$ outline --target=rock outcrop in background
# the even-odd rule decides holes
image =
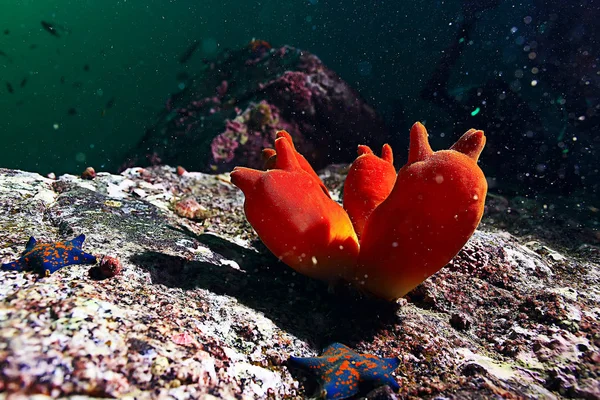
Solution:
[[[383,122],[373,109],[365,103],[355,91],[334,72],[323,65],[318,56],[289,46],[273,49],[265,42],[255,40],[246,48],[223,52],[213,61],[208,61],[196,76],[184,76],[181,83],[182,91],[170,97],[156,124],[147,130],[143,139],[129,155],[123,167],[162,164],[181,165],[190,170],[226,172],[239,165],[257,168],[262,167],[260,152],[265,147],[272,147],[276,131],[284,129],[291,133],[299,150],[315,168],[321,168],[333,162],[352,162],[359,144],[368,143],[376,148],[391,140]]]

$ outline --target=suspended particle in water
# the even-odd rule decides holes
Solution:
[[[536,170],[540,173],[543,173],[546,169],[547,168],[545,164],[544,164],[541,163],[536,166]]]
[[[473,117],[477,115],[478,113],[479,115],[480,109],[481,111],[480,107],[478,107],[472,111],[470,115]]]
[[[510,88],[513,92],[517,92],[521,90],[521,82],[517,79],[510,83]]]
[[[366,61],[362,61],[357,64],[359,74],[362,76],[367,76],[371,75],[372,71],[372,65],[370,62]]]
[[[213,38],[207,38],[202,40],[201,48],[203,52],[203,53],[210,54],[216,53],[217,49],[218,49],[218,45],[217,41]]]

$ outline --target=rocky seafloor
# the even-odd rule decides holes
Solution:
[[[0,271],[0,398],[62,397],[152,399],[165,398],[298,399],[315,396],[319,389],[313,377],[287,365],[287,357],[315,355],[332,342],[342,342],[359,352],[400,358],[401,364],[394,374],[401,391],[395,394],[385,388],[362,390],[361,395],[371,399],[417,398],[454,399],[523,398],[600,398],[600,259],[597,209],[574,198],[554,199],[505,198],[490,193],[482,226],[451,263],[395,304],[372,300],[344,286],[333,288],[295,273],[268,253],[243,216],[243,194],[229,182],[228,174],[177,173],[174,167],[129,168],[120,175],[100,173],[92,181],[65,174],[54,181],[34,173],[0,169],[0,262],[12,261],[20,255],[30,235],[46,241],[68,240],[82,233],[88,237],[82,248],[89,253],[118,257],[124,267],[119,275],[102,279],[95,266],[72,264],[47,277],[32,273]],[[337,200],[346,168],[332,165],[321,174]]]

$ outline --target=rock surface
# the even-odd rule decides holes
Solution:
[[[92,181],[65,174],[54,181],[33,173],[2,169],[0,178],[0,262],[16,259],[29,236],[55,241],[86,233],[85,252],[119,258],[123,270],[110,279],[93,273],[94,266],[68,266],[46,278],[30,273],[0,271],[0,392],[30,395],[138,398],[305,398],[318,388],[312,377],[287,367],[287,357],[316,355],[331,342],[340,341],[360,352],[402,359],[395,376],[401,387],[399,395],[381,387],[366,394],[370,399],[417,398],[600,398],[600,256],[596,226],[532,211],[537,209],[530,199],[527,207],[514,207],[524,201],[490,196],[484,223],[454,261],[397,303],[389,304],[366,298],[343,285],[330,292],[324,284],[296,274],[269,254],[242,216],[243,194],[230,184],[227,174],[176,173],[175,167],[130,168],[118,176],[100,172]],[[346,168],[332,165],[321,175],[337,200]],[[188,219],[175,212],[178,202],[192,199],[204,207],[203,218]]]

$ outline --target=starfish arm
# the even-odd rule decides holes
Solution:
[[[400,388],[392,373],[399,365],[400,361],[398,358],[380,358],[374,355],[367,354],[359,355],[359,360],[354,363],[355,367],[359,374],[361,381],[369,382],[376,386],[389,385],[395,392]]]
[[[2,265],[1,269],[7,271],[22,271],[26,268],[26,264],[22,262],[22,258],[13,262],[2,264]]]
[[[390,378],[386,380],[387,381],[383,383],[386,384],[395,392],[399,391],[400,387],[400,386],[396,380],[392,377],[390,377]]]
[[[73,264],[91,264],[96,263],[96,257],[93,255],[85,252],[77,248],[75,248],[69,251],[66,264],[68,265]]]
[[[323,357],[328,357],[341,355],[349,353],[353,351],[347,346],[343,344],[338,342],[334,342],[323,350]]]
[[[400,359],[397,357],[392,357],[388,358],[383,358],[383,360],[388,366],[391,370],[394,370],[399,367],[400,363]]]
[[[26,245],[26,247],[23,253],[26,253],[32,250],[37,243],[36,239],[32,236],[31,236],[28,241]]]
[[[372,383],[376,387],[380,386],[387,385],[395,391],[399,390],[400,387],[395,379],[391,374],[395,368],[384,367],[383,365],[378,365],[380,366],[369,368],[359,368],[361,380],[367,381]]]
[[[39,271],[47,276],[55,272],[61,268],[67,265],[66,263],[62,263],[58,262],[55,260],[48,260],[41,263],[41,271]]]
[[[316,374],[327,366],[328,364],[327,360],[323,357],[296,357],[290,356],[289,361],[295,366],[316,373]]]
[[[358,393],[361,377],[358,372],[347,359],[340,364],[338,368],[322,376],[322,386],[326,399],[345,399]]]
[[[67,244],[69,243],[73,245],[75,247],[79,249],[83,248],[82,247],[82,245],[86,238],[84,234],[82,234],[67,242]]]

